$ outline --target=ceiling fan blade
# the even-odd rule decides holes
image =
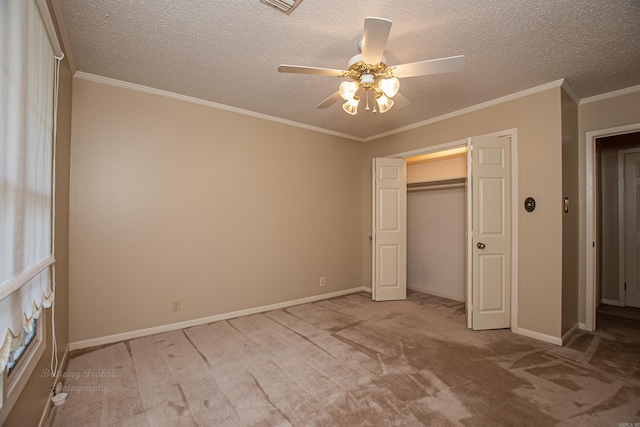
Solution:
[[[311,74],[316,75],[336,76],[340,77],[343,76],[346,71],[342,70],[324,68],[312,67],[293,65],[287,65],[283,64],[278,67],[278,72],[285,73]]]
[[[394,108],[396,109],[400,109],[405,107],[409,105],[410,103],[409,99],[404,96],[400,93],[398,93],[393,97],[394,103]]]
[[[326,108],[332,105],[338,101],[342,99],[340,93],[337,91],[326,99],[323,102],[316,106],[316,108]]]
[[[402,78],[425,75],[462,71],[465,64],[465,57],[462,55],[449,57],[403,64],[393,67],[393,74],[395,77]]]
[[[368,64],[376,64],[380,62],[385,48],[391,27],[392,21],[383,18],[367,17],[365,19],[362,48],[362,61]]]

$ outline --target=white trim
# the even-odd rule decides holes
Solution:
[[[584,98],[580,100],[579,105],[583,105],[586,104],[600,101],[620,96],[634,93],[640,91],[640,85],[636,85],[638,86],[633,86],[615,91],[593,96],[591,97]]]
[[[511,129],[511,190],[512,188],[511,200],[512,204],[511,209],[511,255],[512,259],[511,272],[512,287],[511,288],[511,330],[518,329],[519,321],[519,248],[519,194],[518,137],[517,129]]]
[[[468,285],[472,283],[473,265],[473,258],[471,253],[473,241],[473,208],[472,179],[472,139],[470,136],[466,141],[467,152],[466,155],[466,176],[465,189],[466,211],[465,232],[466,236],[465,247],[466,272],[465,283],[465,301],[466,323],[468,329],[473,329],[473,287]]]
[[[596,252],[594,244],[597,243],[595,238],[596,234],[597,216],[596,207],[595,193],[597,174],[595,162],[595,148],[597,138],[635,132],[640,131],[640,123],[636,123],[617,127],[585,132],[585,139],[585,257],[585,330],[590,331],[594,331],[596,327],[596,288],[595,284]]]
[[[579,328],[579,324],[577,323],[572,327],[562,336],[561,340],[562,344],[560,345],[564,345]]]
[[[604,299],[603,297],[602,302],[602,304],[614,306],[624,306],[624,305],[620,300]]]
[[[65,56],[69,64],[72,75],[76,72],[76,68],[72,53],[71,45],[68,34],[66,23],[64,19],[64,15],[61,8],[60,0],[51,0],[52,10],[53,8],[53,14],[58,25],[58,29],[60,38],[62,42],[62,47],[64,48]]]
[[[586,330],[586,324],[581,322],[578,323],[578,328],[581,330]]]
[[[44,25],[47,33],[49,37],[52,48],[56,57],[61,58],[65,55],[64,54],[61,48],[52,18],[50,14],[49,9],[47,5],[46,0],[35,0],[41,16]]]
[[[54,386],[60,382],[61,377],[66,367],[70,350],[68,345],[67,346],[56,374],[55,380],[52,382],[52,386]],[[47,401],[44,406],[40,421],[39,422],[38,427],[43,427],[47,425],[49,415],[52,408],[52,403],[51,398],[53,397],[53,393],[50,393]]]
[[[52,0],[53,9],[60,28],[63,43],[69,52],[67,56],[73,76],[86,80],[151,94],[157,95],[244,115],[330,135],[344,138],[361,142],[367,142],[424,126],[522,98],[554,88],[559,87],[564,88],[567,94],[579,105],[640,91],[640,85],[588,98],[580,99],[573,89],[565,79],[561,79],[511,94],[422,121],[386,132],[366,137],[359,137],[268,115],[176,93],[101,76],[80,71],[76,71],[68,45],[68,38],[62,17],[58,0]]]
[[[541,333],[521,328],[511,329],[514,333],[536,339],[542,341],[560,346],[562,346],[562,338],[560,338]]]
[[[372,300],[376,300],[376,249],[376,235],[375,231],[376,225],[376,197],[377,199],[376,190],[376,165],[375,156],[371,160],[372,169],[371,167],[371,227],[370,231],[371,241],[371,285],[370,283]]]
[[[554,88],[561,87],[565,79],[561,79],[549,83],[532,88],[508,95],[476,105],[459,110],[436,117],[419,122],[393,130],[368,137],[362,139],[366,142],[410,130],[459,116],[518,99],[538,93]]]
[[[440,297],[464,303],[465,301],[464,295],[462,296],[458,296],[440,292],[434,291],[428,288],[417,285],[408,285],[407,288],[411,290],[417,291],[422,293],[438,297]]]
[[[77,71],[73,76],[81,79],[103,84],[141,92],[164,97],[200,105],[265,120],[334,136],[357,141],[362,142],[363,138],[301,123],[276,117],[269,115],[222,104],[198,98],[154,88],[105,77],[100,76],[80,71]]]
[[[14,277],[4,283],[0,284],[0,301],[10,296],[11,294],[25,285],[35,277],[44,271],[55,263],[55,259],[51,253],[46,258]],[[52,245],[53,247],[53,240]]]
[[[568,81],[564,80],[561,86],[574,102],[579,105],[581,100],[572,87],[568,82]]]
[[[368,292],[372,291],[365,287],[358,287],[345,290],[287,301],[279,303],[209,316],[197,319],[164,325],[96,338],[69,343],[69,348],[71,351],[81,349],[119,342],[160,333],[187,328],[200,325],[264,312],[328,299],[363,291]]]

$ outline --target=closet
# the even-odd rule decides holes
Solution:
[[[466,149],[456,149],[414,157],[407,159],[407,288],[459,301],[465,301],[465,233],[466,211],[465,188],[467,170]]]

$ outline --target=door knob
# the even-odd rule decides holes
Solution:
[[[480,242],[477,243],[477,248],[479,249],[483,249],[487,246],[484,243]]]

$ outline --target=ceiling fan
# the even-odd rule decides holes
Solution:
[[[277,69],[282,73],[311,74],[351,78],[340,83],[339,90],[322,102],[315,108],[327,108],[342,98],[345,102],[342,107],[347,113],[355,115],[361,98],[365,95],[366,101],[365,111],[369,111],[369,96],[373,97],[373,113],[379,112],[383,113],[389,110],[394,104],[393,97],[397,95],[399,88],[399,78],[403,78],[441,73],[456,72],[464,69],[465,59],[462,55],[403,64],[394,66],[388,66],[383,55],[392,23],[389,19],[366,17],[364,24],[363,38],[359,44],[360,54],[353,56],[348,62],[347,70],[343,70],[282,64]]]

